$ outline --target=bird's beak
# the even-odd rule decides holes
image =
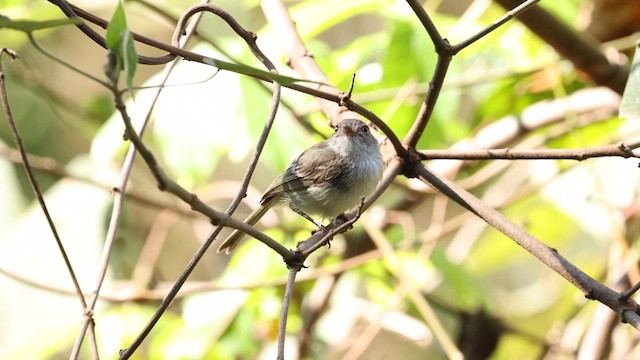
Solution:
[[[349,126],[345,126],[340,129],[342,129],[342,133],[347,136],[351,136],[355,134],[354,130]]]

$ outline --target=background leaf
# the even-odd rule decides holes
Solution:
[[[640,52],[637,46],[631,67],[629,77],[623,96],[620,108],[620,117],[626,118],[633,121],[640,121]]]

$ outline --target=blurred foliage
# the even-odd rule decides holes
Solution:
[[[384,232],[410,280],[403,284],[381,253],[366,253],[373,246],[361,226],[333,240],[331,248],[316,252],[300,275],[289,317],[287,345],[289,355],[302,348],[308,359],[338,359],[361,346],[360,358],[444,359],[418,308],[407,297],[407,286],[416,289],[430,302],[454,341],[477,318],[496,331],[475,336],[477,342],[500,336],[494,348],[487,349],[493,359],[575,358],[598,305],[587,303],[574,288],[504,236],[453,205],[443,204],[408,180],[400,179],[360,221],[380,224],[379,217],[387,220]],[[47,157],[45,165],[56,164],[66,175],[43,165],[36,173],[84,291],[92,291],[112,204],[110,190],[116,184],[128,143],[121,140],[124,128],[107,89],[36,52],[22,32],[1,28],[2,46],[16,50],[21,58],[13,62],[2,58],[12,110],[29,154]],[[634,216],[623,216],[637,198],[637,160],[603,159],[578,163],[562,161],[510,162],[472,191],[596,278],[613,287],[618,280],[607,271],[618,261],[637,262],[637,235]],[[379,115],[401,137],[407,133],[418,113],[436,64],[436,54],[424,29],[403,0],[314,1],[286,2],[309,49],[332,82],[345,91],[356,73],[354,100]],[[269,111],[270,87],[247,77],[198,64],[179,61],[156,104],[144,139],[169,175],[221,211],[234,195]],[[206,289],[180,298],[160,320],[134,358],[143,359],[273,359],[287,270],[278,255],[256,241],[248,241],[229,258],[209,251],[190,279],[187,288],[202,286]],[[0,287],[7,296],[0,297],[0,359],[66,359],[83,312],[73,294],[62,295],[45,288],[70,289],[70,282],[20,166],[8,161],[14,142],[2,114],[0,125],[0,220]],[[563,97],[593,85],[518,22],[512,21],[461,52],[451,64],[443,90],[419,148],[446,148],[504,117],[518,114],[537,102]],[[106,300],[143,293],[147,286],[157,294],[149,300],[101,301],[95,314],[100,354],[108,359],[130,344],[212,227],[201,217],[188,217],[170,209],[184,206],[167,194],[159,193],[144,163],[137,161],[129,185],[130,196],[126,202],[103,294]],[[292,108],[281,107],[252,182],[246,204],[256,205],[261,191],[304,149],[331,133],[313,97],[284,89],[282,98]],[[613,117],[584,126],[567,113],[566,121],[533,132],[545,137],[544,148],[584,147],[617,142],[637,133],[632,124]],[[101,78],[107,52],[87,40],[72,26],[37,31],[36,40],[59,58]],[[215,58],[263,69],[244,44],[218,18],[204,16],[200,36],[190,42],[189,49]],[[425,5],[438,28],[452,43],[463,40],[505,13],[493,3],[473,18],[461,2],[441,1]],[[176,17],[193,2],[150,1],[166,14],[157,14],[144,0],[123,2],[130,29],[165,42],[174,30],[166,17]],[[265,22],[257,0],[215,2],[258,36],[258,43],[285,76],[300,77],[286,66],[279,40]],[[161,68],[139,64],[133,85],[139,87],[126,104],[135,123],[140,124],[161,76]],[[291,248],[309,234],[309,225],[286,209],[264,218],[269,234]],[[53,5],[40,1],[2,0],[2,13],[12,20],[47,21],[64,16]],[[541,4],[570,25],[575,23],[580,1],[555,1]],[[616,328],[616,344],[638,356],[637,336],[628,325]],[[80,1],[73,3],[107,19],[115,11],[115,2]],[[458,178],[469,179],[500,161],[484,161],[466,165]],[[24,277],[42,286],[28,286]],[[150,50],[136,45],[140,55]],[[248,210],[241,206],[238,219]],[[82,358],[91,358],[86,347]]]

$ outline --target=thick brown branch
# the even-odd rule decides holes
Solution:
[[[623,92],[629,73],[628,69],[620,65],[610,62],[598,48],[597,44],[582,36],[541,7],[535,7],[517,17],[521,22],[564,57],[571,61],[577,69],[584,72],[590,76],[596,84],[608,87],[619,94]],[[522,0],[495,0],[506,9],[512,9],[520,4]]]
[[[431,185],[465,208],[473,213],[510,238],[576,287],[581,290],[587,299],[596,300],[604,304],[623,317],[626,322],[640,323],[640,316],[635,312],[630,310],[629,306],[621,300],[621,295],[592,278],[563,257],[555,250],[546,245],[527,232],[510,221],[497,211],[454,183],[427,170],[424,166],[417,164],[415,172],[419,174],[419,178],[426,183]]]

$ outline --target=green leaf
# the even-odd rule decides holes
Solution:
[[[79,19],[58,19],[42,21],[18,20],[12,20],[5,16],[0,16],[0,29],[6,28],[25,32],[29,33],[38,30],[46,29],[65,25],[74,24],[80,24],[82,21]]]
[[[123,59],[127,85],[130,91],[133,89],[133,77],[135,73],[137,65],[138,57],[135,48],[132,33],[126,28],[123,35],[122,47]]]
[[[126,78],[127,85],[132,94],[133,84],[133,77],[136,70],[138,57],[134,45],[133,37],[131,33],[127,28],[127,22],[122,2],[120,1],[115,11],[107,28],[106,39],[107,48],[115,55],[117,60],[115,65],[116,67],[115,71],[107,71],[107,73],[117,73],[121,70],[124,70]],[[113,82],[117,80],[117,76],[112,78]]]
[[[630,72],[629,78],[624,91],[619,111],[620,117],[636,121],[640,120],[640,45],[636,50]]]
[[[121,40],[124,35],[126,28],[126,19],[122,3],[120,0],[116,9],[107,27],[106,38],[106,44],[108,49],[117,53],[118,44]]]

